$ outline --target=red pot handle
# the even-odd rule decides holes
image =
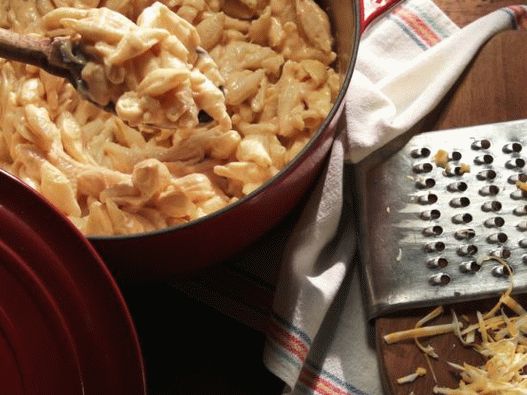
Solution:
[[[360,16],[360,29],[361,35],[369,25],[380,16],[385,12],[394,6],[402,0],[359,0]],[[365,18],[364,11],[364,1],[374,1],[378,3],[384,3],[383,5],[379,5],[367,18]]]

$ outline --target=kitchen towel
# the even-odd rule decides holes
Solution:
[[[506,29],[527,27],[527,6],[507,7],[488,15],[460,30],[429,0],[407,0],[391,10],[363,34],[356,67],[347,97],[345,123],[333,146],[329,163],[302,212],[296,214],[238,259],[217,269],[218,274],[203,277],[179,286],[184,292],[197,297],[256,328],[266,330],[267,340],[264,359],[266,366],[286,383],[286,392],[324,394],[382,394],[371,331],[363,309],[359,278],[354,273],[355,237],[355,220],[349,187],[350,163],[359,161],[375,150],[413,126],[437,105],[458,78],[477,51],[490,37]],[[369,2],[382,6],[382,2]]]

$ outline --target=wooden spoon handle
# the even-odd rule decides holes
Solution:
[[[42,38],[23,35],[4,29],[0,29],[0,56],[7,59],[33,65],[40,67],[46,66],[51,52],[51,39],[47,38]]]
[[[69,79],[71,75],[69,68],[62,61],[60,53],[60,40],[43,37],[39,37],[24,35],[4,29],[0,29],[0,57],[11,60],[33,65],[41,68],[52,74]]]

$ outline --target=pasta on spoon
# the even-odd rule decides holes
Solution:
[[[161,3],[155,3],[140,14],[136,24],[124,16],[107,8],[83,9],[62,7],[52,11],[43,17],[42,24],[48,36],[70,36],[82,46],[82,52],[92,56],[82,69],[81,76],[86,86],[85,93],[93,102],[104,108],[109,106],[115,109],[116,114],[129,125],[135,127],[153,127],[159,129],[193,128],[199,125],[198,112],[203,111],[225,129],[231,129],[231,120],[227,113],[223,94],[219,88],[224,83],[216,66],[205,51],[199,49],[200,38],[195,28]]]

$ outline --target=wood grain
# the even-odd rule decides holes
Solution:
[[[524,77],[527,70],[527,57],[524,52],[527,48],[527,31],[506,31],[496,36],[485,45],[476,59],[467,69],[452,91],[440,107],[437,120],[433,120],[430,126],[436,129],[442,129],[526,118],[527,98],[526,90],[527,83]]]
[[[435,0],[435,2],[447,15],[453,22],[462,27],[482,16],[502,7],[519,4],[527,4],[527,1],[513,0]]]
[[[443,129],[527,118],[527,81],[522,77],[526,75],[527,63],[527,32],[512,31],[499,34],[486,44],[456,85],[434,112],[427,117],[421,125],[422,131]],[[403,313],[378,319],[376,323],[378,353],[386,391],[390,394],[407,395],[412,391],[417,395],[431,394],[434,383],[430,374],[418,379],[414,384],[400,385],[396,384],[396,379],[413,372],[419,365],[428,369],[426,361],[412,341],[394,345],[386,345],[382,338],[385,334],[395,331],[410,328],[431,309]],[[470,349],[465,349],[452,334],[434,338],[431,342],[442,359],[432,362],[440,385],[456,386],[457,379],[445,361],[477,363],[481,362],[478,354]],[[477,309],[484,311],[497,300],[457,305],[454,309],[459,313],[473,313]],[[451,320],[449,313],[436,323],[445,323]],[[522,302],[527,306],[527,296],[522,296]]]

